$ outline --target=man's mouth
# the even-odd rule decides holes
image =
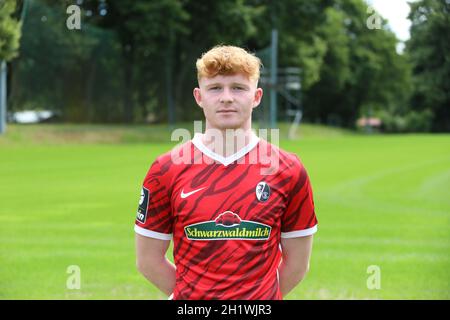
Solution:
[[[231,113],[235,113],[238,111],[234,110],[218,110],[217,113],[222,113],[226,114]]]

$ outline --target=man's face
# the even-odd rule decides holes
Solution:
[[[203,109],[207,124],[207,128],[213,128],[221,130],[230,129],[240,129],[247,130],[251,128],[251,117],[252,109],[259,105],[263,93],[261,88],[257,88],[257,83],[240,74],[233,75],[220,75],[210,78],[203,77],[199,81],[199,88],[194,88],[194,96],[198,105]]]

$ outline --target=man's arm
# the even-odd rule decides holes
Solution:
[[[175,266],[165,257],[170,241],[151,238],[136,234],[136,260],[137,268],[144,276],[147,279],[163,292],[169,296],[172,293],[175,286],[176,270]]]
[[[309,236],[292,238],[281,238],[282,254],[282,261],[279,267],[279,276],[281,293],[283,297],[289,293],[305,276],[309,269],[309,262],[312,248],[313,236]]]

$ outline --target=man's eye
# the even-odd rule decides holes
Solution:
[[[244,90],[244,88],[242,87],[235,87],[232,89],[237,90]]]
[[[210,87],[209,90],[218,90],[221,88],[216,86],[214,87]]]

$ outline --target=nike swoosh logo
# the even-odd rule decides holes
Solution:
[[[204,188],[197,189],[187,193],[184,193],[184,188],[181,193],[181,198],[183,199],[188,197],[193,194],[206,188],[207,187],[202,187]]]

